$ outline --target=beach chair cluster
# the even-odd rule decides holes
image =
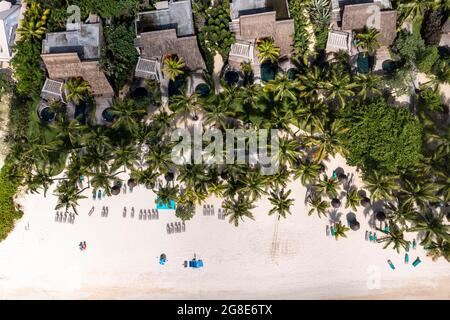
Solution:
[[[101,200],[105,198],[106,198],[106,194],[104,190],[103,192],[100,190],[93,190],[92,197],[93,200]]]
[[[376,243],[378,239],[377,234],[376,232],[368,231],[366,229],[365,236],[365,241],[367,241]]]
[[[411,265],[415,268],[416,267],[422,262],[420,258],[418,256]],[[392,270],[395,270],[396,268],[392,261],[389,259],[388,258],[387,262],[389,266]],[[409,264],[409,257],[408,253],[405,253],[405,264]]]
[[[167,223],[166,228],[167,233],[170,234],[185,232],[186,230],[186,226],[184,220],[183,222]]]
[[[139,212],[138,216],[139,220],[159,220],[159,213],[158,209],[140,209]],[[125,206],[123,209],[122,217],[124,218],[129,217],[133,219],[135,215],[136,211],[134,207],[132,207],[129,211]]]
[[[140,209],[139,214],[139,220],[158,220],[159,218],[159,211],[154,209]]]
[[[109,213],[109,207],[107,206],[103,206],[102,208],[101,217],[106,217],[104,218],[108,217]]]
[[[215,206],[207,204],[209,205],[203,205],[203,215],[206,216],[214,216],[214,207]]]
[[[225,220],[225,210],[221,208],[219,208],[218,211],[218,219],[221,220]]]
[[[55,215],[55,222],[62,223],[66,223],[73,224],[75,220],[75,215],[74,213],[70,213],[57,211]]]

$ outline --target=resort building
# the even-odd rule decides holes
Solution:
[[[165,77],[162,71],[164,57],[170,55],[175,55],[183,59],[188,69],[193,72],[200,72],[206,68],[203,58],[198,47],[197,40],[194,28],[191,0],[186,0],[179,1],[169,0],[155,3],[156,10],[139,13],[135,23],[137,37],[135,40],[135,45],[140,55],[135,72],[136,77],[160,81]]]
[[[91,88],[91,92],[95,100],[97,113],[100,113],[111,104],[114,96],[114,91],[105,75],[99,66],[99,62],[103,37],[102,23],[96,15],[91,15],[85,23],[75,23],[66,25],[66,31],[62,32],[47,33],[42,45],[42,52],[41,57],[47,70],[48,78],[45,82],[41,92],[41,97],[45,102],[50,103],[55,100],[65,102],[64,82],[71,78],[81,77],[88,82]],[[101,122],[101,116],[96,115],[97,121]]]
[[[259,39],[269,38],[273,39],[275,44],[280,48],[280,58],[289,56],[293,50],[294,21],[291,19],[287,0],[232,0],[230,4],[230,11],[231,21],[229,25],[231,31],[236,35],[236,43],[231,46],[229,58],[229,62],[232,67],[238,68],[242,62],[250,63],[254,65],[259,63],[256,53],[256,44]]]
[[[332,30],[329,32],[326,49],[327,52],[337,52],[341,50],[348,52],[351,56],[357,54],[358,51],[354,43],[354,36],[356,31],[364,29],[364,27],[377,29],[380,33],[379,40],[381,47],[386,47],[391,45],[395,39],[396,35],[397,11],[390,9],[391,5],[389,0],[377,0],[373,1],[367,0],[331,0],[332,13],[331,26]]]
[[[1,68],[5,68],[9,67],[9,62],[13,55],[12,51],[12,47],[15,42],[16,36],[16,30],[18,26],[21,14],[21,7],[20,3],[16,5],[16,1],[0,1],[0,58]]]

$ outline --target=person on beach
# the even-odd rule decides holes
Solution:
[[[414,251],[416,248],[417,244],[415,239],[413,239],[413,244],[412,244]]]

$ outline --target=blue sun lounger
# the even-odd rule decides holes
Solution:
[[[174,200],[170,200],[169,203],[164,203],[157,199],[156,202],[156,209],[165,210],[175,210],[176,208],[176,204]]]
[[[203,267],[203,261],[201,260],[190,260],[189,263],[189,267],[194,268],[199,268]]]
[[[411,264],[415,267],[421,263],[421,261],[419,257],[415,258],[417,259]]]
[[[392,270],[395,270],[395,267],[391,260],[387,260],[387,261],[389,265]]]

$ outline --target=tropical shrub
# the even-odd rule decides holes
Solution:
[[[213,7],[206,10],[206,21],[205,25],[200,32],[204,38],[206,43],[210,47],[212,51],[217,51],[227,61],[231,45],[235,42],[234,34],[229,30],[230,15],[229,8],[230,6],[229,1],[221,1]]]
[[[422,158],[422,127],[418,120],[405,108],[394,108],[388,105],[384,99],[380,99],[369,103],[352,103],[340,112],[345,125],[350,129],[344,135],[344,146],[349,152],[347,160],[350,165],[355,165],[370,170],[395,173],[402,169],[405,169],[418,163]]]
[[[104,28],[104,42],[102,49],[100,63],[105,72],[105,73],[113,85],[114,88],[117,92],[131,76],[138,59],[138,54],[134,47],[134,40],[135,34],[134,27],[130,25],[121,24],[119,25],[108,26]]]
[[[293,35],[295,55],[298,58],[303,58],[308,55],[309,41],[309,35],[307,31],[307,20],[305,15],[305,11],[307,7],[307,1],[301,0],[290,0],[289,5],[291,16],[294,21],[294,35]]]
[[[9,171],[11,165],[9,162],[8,158],[7,158],[0,172],[0,241],[5,239],[12,230],[13,230],[15,221],[21,218],[23,214],[14,203],[13,199],[18,189],[19,185],[18,180],[11,179]]]

